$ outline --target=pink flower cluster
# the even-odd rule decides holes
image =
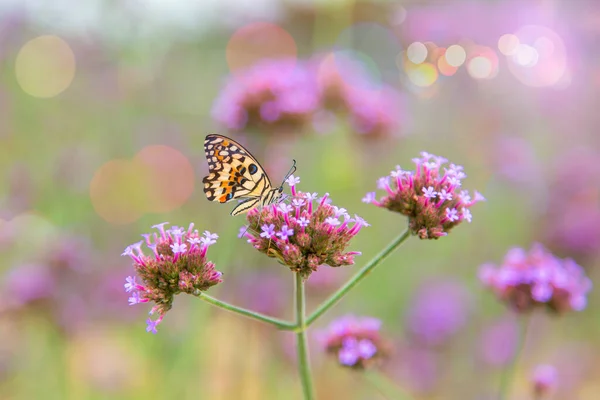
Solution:
[[[348,315],[333,321],[328,327],[326,332],[321,332],[319,338],[322,343],[324,350],[329,353],[335,355],[340,365],[348,367],[361,369],[369,367],[386,357],[390,352],[390,344],[380,336],[381,321],[375,318],[367,317],[357,317],[352,315]]]
[[[375,192],[370,192],[363,198],[363,202],[372,204],[405,215],[409,218],[409,230],[423,239],[437,239],[448,234],[452,228],[464,221],[471,222],[472,216],[469,208],[479,201],[485,200],[481,194],[475,191],[473,199],[467,190],[462,190],[462,181],[466,176],[461,165],[450,164],[447,168],[443,167],[448,160],[422,151],[421,158],[412,159],[416,166],[415,171],[402,170],[398,165],[388,176],[380,178],[377,187],[386,191],[386,195],[377,200]]]
[[[284,202],[251,210],[247,215],[248,227],[242,227],[240,237],[244,236],[258,250],[271,257],[276,257],[282,264],[286,265],[293,271],[301,274],[304,279],[324,264],[334,267],[354,264],[354,256],[362,254],[356,251],[344,252],[350,240],[360,232],[361,228],[369,224],[358,216],[351,217],[345,209],[329,204],[330,200],[327,194],[317,200],[317,193],[307,193],[296,191],[295,186],[300,180],[292,175],[287,181],[291,188],[292,195],[290,205]]]
[[[306,123],[312,121],[312,115],[319,105],[319,97],[316,82],[310,69],[306,63],[297,61],[294,68],[294,60],[281,59],[264,61],[250,67],[238,75],[230,77],[213,105],[212,112],[213,118],[231,131],[237,131],[254,127],[274,125],[283,125],[300,128]]]
[[[126,292],[131,293],[129,300],[129,305],[151,302],[156,303],[149,314],[158,313],[158,320],[147,319],[147,332],[156,333],[156,327],[162,320],[165,314],[172,306],[174,296],[181,292],[196,295],[221,282],[221,272],[215,270],[214,264],[206,260],[206,255],[208,247],[215,243],[218,236],[207,231],[201,237],[198,231],[193,229],[194,224],[190,223],[188,230],[175,226],[165,230],[165,222],[152,227],[157,229],[158,233],[143,235],[147,248],[151,250],[152,255],[146,255],[142,250],[143,240],[126,248],[122,255],[131,257],[137,276],[128,276],[124,285]]]
[[[322,114],[331,115],[328,110],[346,113],[353,130],[360,134],[384,135],[397,133],[405,118],[406,105],[403,97],[394,88],[384,85],[376,85],[370,76],[360,68],[357,62],[346,57],[330,55],[324,58],[318,57],[306,61],[284,59],[263,61],[235,74],[229,78],[213,105],[212,115],[215,120],[231,131],[247,130],[252,128],[285,127],[299,130],[310,124],[317,124]]]
[[[537,306],[544,306],[555,312],[560,313],[573,310],[580,311],[584,309],[587,301],[586,296],[592,286],[591,280],[586,276],[584,270],[571,259],[559,259],[546,250],[542,245],[536,244],[527,252],[520,248],[514,248],[508,251],[501,266],[496,267],[490,264],[485,264],[480,267],[479,274],[480,280],[496,294],[499,299],[507,303],[516,310],[522,312],[528,311]]]
[[[355,132],[359,134],[365,134],[381,136],[396,135],[400,132],[401,125],[407,120],[406,111],[406,100],[398,91],[389,86],[376,83],[355,60],[338,53],[327,57],[321,61],[318,72],[319,87],[322,105],[326,109],[339,110],[348,114],[350,124]]]

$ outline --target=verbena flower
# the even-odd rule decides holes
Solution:
[[[390,351],[389,343],[380,336],[381,321],[375,318],[369,317],[357,317],[352,315],[348,315],[339,318],[331,323],[325,332],[321,332],[319,338],[325,351],[335,356],[339,364],[343,366],[360,369],[369,367],[377,363],[389,355]]]
[[[528,252],[520,248],[514,248],[508,251],[501,266],[497,267],[491,264],[485,264],[480,267],[479,273],[480,280],[496,294],[499,299],[507,303],[516,310],[522,312],[528,311],[537,306],[545,307],[559,314],[570,310],[579,311],[584,309],[587,301],[586,296],[592,286],[591,280],[586,276],[584,270],[571,259],[560,259],[551,254],[541,244],[534,244]]]
[[[556,387],[557,383],[557,371],[555,367],[551,365],[545,364],[541,364],[536,366],[533,372],[531,379],[533,386],[533,391],[536,398],[541,398],[545,396],[551,392]]]
[[[158,313],[157,320],[147,319],[147,332],[156,333],[156,327],[162,320],[165,314],[172,306],[174,296],[180,293],[186,293],[196,295],[221,282],[221,272],[215,270],[214,264],[206,259],[207,248],[215,243],[218,236],[207,231],[201,236],[198,231],[193,229],[194,224],[190,223],[188,230],[175,226],[165,230],[165,222],[152,227],[157,229],[158,233],[141,235],[146,239],[126,248],[122,255],[131,257],[137,276],[128,276],[124,285],[126,292],[131,293],[129,300],[129,305],[151,302],[155,303],[149,314]],[[142,243],[152,252],[147,256],[142,250]]]
[[[469,311],[469,295],[465,288],[457,282],[451,281],[427,282],[418,290],[413,300],[407,316],[407,326],[411,335],[416,342],[429,346],[441,345],[458,332],[467,322]]]
[[[319,89],[323,108],[347,114],[350,125],[355,132],[370,137],[377,136],[398,135],[406,118],[406,101],[399,92],[387,85],[374,80],[360,63],[337,52],[335,55],[329,55],[319,62],[318,75]]]
[[[270,126],[287,126],[295,128],[301,128],[308,123],[312,123],[312,114],[319,106],[320,101],[314,74],[306,62],[296,61],[294,68],[289,67],[295,64],[286,59],[268,60],[256,64],[230,77],[220,94],[213,104],[212,113],[213,118],[231,131],[239,131],[251,128]]]
[[[354,256],[362,254],[355,251],[345,252],[350,241],[368,222],[356,215],[352,218],[345,209],[329,204],[329,193],[317,200],[317,194],[297,191],[295,186],[300,180],[292,175],[288,180],[292,195],[290,204],[281,203],[251,210],[247,215],[248,229],[244,235],[255,248],[270,257],[276,257],[280,262],[299,274],[305,279],[324,264],[334,267],[354,264]]]
[[[462,181],[466,176],[461,165],[450,164],[447,168],[443,167],[448,160],[423,152],[422,157],[413,159],[416,166],[415,171],[402,170],[398,165],[389,175],[378,180],[377,187],[387,193],[377,201],[375,192],[370,192],[363,198],[363,202],[372,204],[407,216],[409,220],[409,229],[422,239],[437,239],[448,234],[451,229],[464,221],[471,222],[472,216],[469,208],[479,201],[485,200],[481,194],[475,191],[472,198],[467,190],[462,190]]]

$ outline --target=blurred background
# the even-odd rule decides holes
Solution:
[[[221,237],[208,256],[224,274],[224,282],[209,292],[220,299],[283,318],[292,318],[292,274],[274,260],[264,257],[236,236],[245,218],[228,216],[233,206],[207,202],[200,179],[208,172],[202,144],[207,133],[223,133],[247,145],[277,183],[296,158],[301,190],[330,194],[334,202],[372,223],[355,238],[350,248],[363,253],[354,267],[323,268],[308,280],[309,311],[406,227],[404,218],[360,201],[396,164],[408,169],[421,150],[440,155],[466,167],[465,189],[481,191],[488,201],[473,207],[473,224],[463,224],[439,241],[411,239],[314,326],[313,333],[323,330],[332,319],[349,313],[379,318],[395,350],[380,373],[415,399],[493,399],[501,372],[513,354],[518,330],[515,317],[479,284],[477,267],[486,262],[500,263],[508,248],[541,242],[559,257],[573,257],[596,281],[600,246],[599,90],[600,86],[600,4],[594,0],[367,1],[337,0],[68,1],[1,0],[0,9],[0,399],[301,399],[291,335],[225,312],[189,296],[179,296],[155,336],[145,332],[148,305],[128,306],[123,283],[133,270],[122,250],[163,221],[218,233]],[[561,316],[535,314],[515,375],[511,399],[532,399],[531,371],[539,364],[552,364],[558,371],[554,399],[599,399],[600,321],[595,315],[600,298],[592,289],[586,310]],[[325,357],[313,335],[310,352],[319,398],[384,399],[373,382]]]

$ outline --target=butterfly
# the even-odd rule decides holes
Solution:
[[[243,200],[231,212],[232,216],[245,213],[258,206],[265,206],[279,201],[283,194],[283,185],[289,176],[295,172],[297,162],[293,159],[293,165],[280,186],[274,188],[267,174],[252,154],[236,141],[221,135],[211,134],[206,136],[204,143],[204,148],[209,168],[209,174],[203,178],[204,190],[208,200],[223,203],[236,199]]]

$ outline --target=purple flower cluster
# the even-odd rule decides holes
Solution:
[[[386,357],[390,352],[390,345],[380,336],[381,321],[375,318],[367,317],[357,317],[352,315],[348,315],[333,321],[329,326],[326,332],[321,332],[319,338],[323,345],[325,351],[336,356],[340,365],[348,367],[361,369],[369,367]]]
[[[413,159],[416,166],[415,171],[402,170],[398,165],[388,176],[380,178],[377,183],[378,188],[387,191],[385,196],[377,200],[375,192],[370,192],[363,198],[363,202],[372,204],[405,215],[409,218],[409,230],[423,239],[437,239],[448,234],[452,228],[464,221],[471,222],[472,216],[469,208],[479,201],[485,200],[481,194],[475,191],[473,200],[467,190],[461,190],[462,181],[466,176],[461,165],[449,164],[448,168],[441,168],[448,160],[422,151],[422,157]]]
[[[293,62],[287,59],[266,60],[256,64],[230,77],[213,105],[212,116],[219,123],[231,131],[239,131],[250,128],[285,127],[298,130],[318,120],[327,110],[340,111],[347,114],[351,125],[355,132],[362,134],[386,135],[398,132],[404,117],[405,102],[402,96],[393,88],[383,85],[376,87],[369,76],[350,59],[330,55],[309,60]]]
[[[188,230],[175,226],[165,230],[165,222],[152,227],[157,229],[158,233],[141,235],[145,238],[146,247],[152,251],[151,255],[144,254],[142,250],[143,240],[126,248],[122,255],[131,257],[137,276],[128,276],[124,285],[126,292],[131,293],[129,300],[129,305],[151,302],[156,303],[149,314],[158,313],[158,320],[147,319],[147,332],[156,333],[156,327],[162,320],[165,314],[172,306],[174,296],[181,292],[196,295],[221,282],[221,272],[215,270],[214,264],[206,260],[207,248],[216,242],[218,235],[205,231],[202,237],[197,231],[193,229],[194,224],[190,223]]]
[[[289,68],[294,63],[286,59],[263,61],[234,76],[231,76],[213,105],[212,114],[214,119],[231,131],[237,131],[249,128],[275,125],[302,128],[304,124],[312,122],[312,115],[317,109],[320,103],[316,82],[311,69],[306,62],[297,61],[294,69]]]
[[[348,113],[350,123],[356,133],[383,136],[397,134],[406,117],[403,112],[406,108],[405,99],[395,90],[388,86],[381,84],[375,84],[372,79],[357,62],[350,58],[339,54],[334,54],[324,58],[319,65],[319,88],[323,106],[326,109],[338,110]]]
[[[241,228],[241,236],[245,236],[256,249],[271,257],[276,257],[282,264],[286,265],[293,271],[301,274],[304,279],[324,264],[334,267],[354,264],[354,256],[362,254],[358,252],[344,252],[350,240],[360,232],[361,228],[369,224],[358,216],[350,217],[346,209],[331,205],[328,193],[317,200],[317,193],[307,193],[296,191],[295,186],[300,180],[292,175],[287,181],[291,188],[292,195],[290,204],[282,203],[274,204],[261,209],[255,208],[247,213],[248,228]]]
[[[585,274],[584,270],[571,259],[560,259],[551,254],[541,244],[535,244],[528,252],[520,248],[514,248],[508,251],[501,266],[497,268],[490,264],[485,264],[480,267],[479,276],[484,285],[490,288],[497,296],[501,300],[506,302],[517,311],[522,312],[528,311],[537,306],[544,306],[557,313],[561,313],[572,310],[579,311],[584,309],[587,301],[586,296],[592,285],[591,281]]]

